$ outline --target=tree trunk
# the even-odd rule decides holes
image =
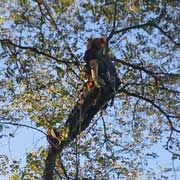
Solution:
[[[50,146],[46,160],[44,172],[44,180],[53,180],[53,172],[57,155],[61,153],[64,148],[72,141],[83,131],[88,127],[90,123],[93,118],[98,112],[101,109],[106,105],[107,105],[108,101],[112,99],[113,98],[115,93],[114,92],[112,88],[112,87],[107,85],[98,89],[99,88],[93,88],[91,92],[85,97],[84,102],[82,105],[78,105],[78,103],[76,104],[74,108],[71,112],[66,122],[65,127],[68,131],[67,138],[59,142],[51,137],[48,138],[54,143],[50,143]],[[116,88],[117,89],[119,85],[119,81],[117,81]],[[85,113],[80,113],[83,112]]]

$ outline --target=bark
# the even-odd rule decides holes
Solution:
[[[46,163],[44,171],[44,180],[53,180],[53,176],[55,164],[57,156],[59,152],[59,150],[53,146],[50,146],[49,151],[48,149],[48,154],[46,160],[45,164]]]
[[[47,137],[50,139],[50,146],[47,157],[45,163],[44,176],[44,180],[53,180],[53,173],[55,165],[56,158],[58,154],[60,154],[65,147],[72,141],[83,131],[88,127],[90,123],[93,118],[98,112],[100,110],[106,105],[107,105],[108,101],[112,99],[113,98],[115,93],[110,85],[108,87],[108,85],[99,89],[95,88],[87,95],[82,106],[78,105],[78,103],[76,104],[74,108],[71,112],[66,122],[65,127],[66,128],[68,128],[68,133],[67,138],[62,140],[63,141],[58,142],[58,140],[51,137],[52,136]],[[82,114],[80,113],[81,109],[84,113],[83,117],[81,117]],[[117,89],[119,85],[119,81],[117,81],[116,88]],[[96,104],[94,104],[95,102],[94,102],[96,98]]]

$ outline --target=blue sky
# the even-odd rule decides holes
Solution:
[[[32,152],[38,150],[39,147],[44,146],[42,147],[47,147],[47,141],[43,134],[42,134],[31,129],[23,128],[21,126],[21,128],[17,130],[15,134],[15,138],[6,137],[1,139],[0,144],[0,154],[6,154],[10,159],[10,161],[16,160],[20,160],[22,166],[22,168],[26,161],[25,157],[27,153]],[[180,163],[178,160],[174,161],[171,160],[171,154],[163,148],[162,147],[163,142],[165,144],[167,139],[163,139],[162,143],[159,143],[153,146],[145,152],[143,153],[152,152],[156,153],[161,156],[158,156],[160,157],[154,159],[150,157],[149,160],[149,164],[147,168],[157,169],[157,172],[160,176],[161,170],[161,165],[167,172],[170,170],[174,168],[176,168],[172,171],[174,171],[175,177],[169,177],[169,179],[167,180],[179,180],[180,178]],[[16,128],[12,126],[6,133],[11,132],[13,132]],[[9,178],[0,176],[0,180],[9,180]],[[142,175],[138,180],[144,180]],[[146,169],[146,167],[143,168]]]
[[[26,157],[27,153],[35,151],[39,149],[39,147],[44,146],[42,147],[47,147],[47,144],[46,137],[42,134],[32,129],[26,128],[24,128],[20,127],[17,131],[15,126],[10,126],[10,129],[5,131],[4,133],[11,133],[15,131],[16,130],[14,138],[10,137],[5,137],[0,140],[0,154],[2,155],[4,154],[8,156],[10,161],[10,162],[14,160],[20,160],[22,167],[25,165],[26,161]],[[9,176],[5,177],[0,176],[0,180],[9,180]]]
[[[15,134],[15,138],[7,137],[0,139],[0,154],[6,154],[10,159],[11,160],[21,160],[22,166],[23,166],[25,162],[25,158],[27,153],[38,149],[41,146],[46,147],[47,143],[46,139],[43,134],[42,134],[31,129],[23,128],[19,128]],[[171,154],[164,149],[163,150],[162,145],[166,143],[167,139],[163,139],[163,141],[153,146],[149,149],[149,152],[157,152],[161,156],[156,159],[151,159],[150,162],[151,162],[149,166],[153,168],[154,169],[157,165],[157,170],[161,170],[161,165],[167,167],[167,172],[169,167],[170,168],[174,168],[175,166],[176,171],[174,171],[176,175],[177,176],[172,178],[170,177],[169,176],[169,180],[179,180],[180,178],[180,162],[177,160],[173,162],[172,162],[171,158]],[[11,127],[13,128],[8,130],[4,133],[13,131],[17,128],[13,127]],[[7,178],[0,177],[1,179],[2,180],[8,180],[8,176]],[[0,64],[0,70],[3,66],[3,64]],[[8,26],[11,24],[5,24]],[[143,180],[143,176],[142,178],[139,180]],[[95,27],[94,27],[92,28],[97,28]]]

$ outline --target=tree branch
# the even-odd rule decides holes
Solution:
[[[164,35],[177,46],[180,46],[180,42],[176,42],[173,37],[171,37],[169,33],[164,31],[163,29],[154,23],[153,24],[154,28],[155,27]]]
[[[103,86],[101,90],[101,95],[97,96],[99,89],[97,88],[92,89],[92,90],[88,95],[88,96],[84,98],[83,109],[84,115],[82,119],[81,115],[82,116],[80,112],[80,105],[77,103],[69,115],[68,119],[67,120],[63,129],[55,129],[53,130],[58,132],[62,132],[58,134],[65,134],[66,138],[62,139],[61,136],[56,138],[52,137],[50,133],[48,137],[50,141],[49,142],[51,146],[49,150],[48,155],[46,159],[46,163],[44,171],[44,180],[53,180],[53,174],[55,163],[56,158],[59,153],[61,153],[64,148],[71,142],[83,131],[88,127],[90,123],[93,118],[104,106],[110,99],[114,97],[114,92],[113,92],[111,87],[109,86]],[[120,86],[119,85],[119,81],[117,81],[116,87]],[[94,105],[94,98],[96,98],[96,105]],[[64,129],[67,131],[63,132],[63,130]]]
[[[17,48],[24,50],[29,50],[40,55],[42,55],[51,59],[56,60],[54,61],[59,62],[65,64],[75,76],[79,79],[79,77],[72,67],[69,66],[69,64],[72,64],[77,65],[77,62],[69,62],[61,60],[55,57],[50,54],[48,54],[37,49],[38,48],[28,46],[24,46],[13,43],[11,40],[7,39],[0,39],[0,42],[4,45],[10,45]]]
[[[152,26],[152,22],[150,21],[146,23],[145,23],[132,26],[131,26],[114,31],[116,30],[112,30],[108,37],[107,36],[107,41],[111,41],[109,40],[112,39],[114,35],[121,33],[125,33],[133,29],[138,29],[143,28],[150,25]]]
[[[61,169],[62,169],[65,176],[67,180],[71,180],[70,179],[64,166],[62,162],[61,156],[59,154],[59,161]]]
[[[145,72],[147,74],[151,75],[155,80],[156,82],[158,79],[159,78],[155,75],[159,73],[156,73],[147,69],[141,65],[141,66],[136,64],[132,64],[123,60],[118,59],[114,58],[110,59],[115,62],[120,63],[127,66],[132,68],[135,69]]]
[[[36,1],[41,11],[42,14],[42,11],[40,7],[41,7],[41,3],[42,3],[47,13],[50,18],[50,19],[45,18],[49,21],[50,21],[51,25],[52,23],[53,25],[56,29],[59,35],[59,37],[60,35],[62,39],[63,37],[63,40],[66,46],[68,51],[70,54],[71,58],[75,60],[74,64],[78,66],[80,65],[79,61],[78,59],[72,51],[67,42],[64,38],[65,37],[66,37],[65,33],[64,35],[62,30],[61,32],[57,24],[52,15],[52,13],[51,13],[49,8],[46,2],[44,1],[43,0],[40,4],[37,0]]]
[[[40,55],[42,55],[54,60],[58,62],[59,62],[63,63],[67,65],[69,63],[66,61],[64,61],[57,58],[51,55],[41,51],[34,47],[26,46],[19,45],[12,42],[11,40],[7,39],[0,39],[0,42],[4,45],[10,45],[17,48],[25,50],[29,50]]]
[[[114,35],[121,33],[125,33],[129,31],[134,29],[138,29],[145,28],[149,26],[157,28],[160,32],[164,35],[173,43],[177,46],[179,47],[180,46],[180,42],[176,42],[172,36],[171,36],[155,23],[157,21],[155,20],[151,20],[151,21],[146,22],[148,23],[144,23],[136,25],[131,26],[117,30],[115,32],[114,28],[109,35],[107,39],[107,42],[111,41],[109,40],[112,39]]]
[[[16,123],[4,121],[0,121],[1,124],[4,124],[16,126],[29,128],[37,131],[45,135],[46,136],[48,135],[43,131],[39,129],[28,125]]]
[[[108,138],[106,130],[106,124],[103,116],[101,116],[103,122],[104,136],[105,140],[103,141],[107,142]]]
[[[115,30],[116,24],[117,10],[117,0],[115,0],[114,5],[114,13],[113,26],[113,30]]]
[[[176,156],[180,156],[180,153],[176,153],[172,151],[174,150],[171,150],[170,146],[170,142],[172,138],[173,132],[173,130],[171,130],[168,140],[166,146],[168,151],[172,154]]]
[[[174,132],[180,133],[180,130],[176,129],[173,124],[172,120],[171,120],[169,115],[159,106],[152,100],[149,99],[145,97],[135,93],[129,92],[127,90],[123,89],[123,92],[128,95],[131,96],[142,99],[143,100],[151,104],[152,105],[162,113],[167,119],[169,123],[170,127],[170,129],[176,131]],[[122,90],[121,91],[122,93]]]

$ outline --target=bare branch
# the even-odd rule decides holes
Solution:
[[[171,120],[169,115],[159,106],[152,100],[149,99],[145,97],[135,93],[130,92],[124,89],[122,91],[121,89],[121,93],[123,91],[124,93],[130,96],[131,96],[142,99],[143,100],[151,104],[152,105],[162,113],[167,119],[169,123],[170,127],[170,129],[176,131],[174,132],[180,133],[180,130],[176,129],[173,124],[172,120]]]
[[[117,34],[127,32],[133,29],[138,29],[143,28],[148,26],[152,26],[152,21],[149,21],[149,22],[136,25],[127,27],[125,28],[119,29],[121,30],[114,31],[114,35]]]
[[[151,75],[155,80],[156,82],[158,79],[159,78],[155,75],[159,73],[156,73],[147,69],[141,65],[141,66],[136,64],[132,64],[123,60],[117,59],[113,58],[115,59],[111,59],[112,61],[117,62],[132,68],[135,69],[145,72],[147,74]]]
[[[32,126],[27,125],[18,123],[10,122],[4,121],[0,121],[1,124],[14,125],[12,126],[24,127],[32,129],[37,131],[45,135],[46,136],[48,135],[43,131],[39,129]]]
[[[67,42],[67,41],[62,37],[66,37],[66,33],[65,35],[62,30],[61,32],[57,24],[52,15],[52,13],[51,13],[49,8],[46,2],[44,1],[42,1],[42,3],[47,13],[50,18],[50,19],[45,18],[49,21],[50,21],[51,25],[52,23],[53,25],[56,29],[59,35],[60,36],[62,36],[60,37],[64,39],[63,40],[66,46],[68,51],[70,54],[71,58],[75,60],[74,64],[75,63],[78,67],[80,64],[78,59],[72,51]],[[41,11],[42,14],[41,5],[37,0],[35,1],[37,2],[39,7]]]
[[[164,31],[163,29],[154,23],[153,24],[154,28],[155,27],[164,35],[177,46],[179,46],[180,48],[180,42],[176,42],[173,37],[171,37],[169,33]]]
[[[150,25],[152,26],[152,24],[150,20],[149,22],[145,23],[132,26],[131,26],[124,28],[123,28],[119,30],[114,31],[116,30],[112,30],[107,39],[107,41],[111,41],[109,40],[112,39],[114,35],[121,33],[124,33],[129,31],[133,29],[138,29],[146,27]]]
[[[160,32],[164,35],[174,44],[179,47],[180,46],[180,42],[176,42],[172,36],[169,36],[171,35],[167,32],[166,32],[160,27],[155,23],[156,20],[153,21],[152,19],[151,21],[149,21],[145,23],[140,24],[131,26],[117,30],[115,32],[114,28],[109,35],[107,39],[107,42],[111,41],[109,40],[112,39],[114,35],[121,33],[125,33],[129,31],[134,29],[138,29],[145,28],[149,26],[157,28],[159,31],[160,29]]]
[[[64,166],[60,155],[59,156],[59,160],[60,166],[63,171],[64,174],[67,180],[71,180],[70,179]]]
[[[25,50],[29,50],[40,55],[43,55],[54,60],[58,62],[65,63],[67,66],[68,62],[61,60],[51,55],[41,51],[34,47],[26,46],[19,45],[14,43],[9,39],[0,39],[0,42],[4,45],[10,45],[17,48]]]
[[[172,138],[173,134],[173,130],[171,130],[170,135],[166,144],[167,150],[172,154],[176,156],[180,156],[180,153],[176,153],[172,151],[169,147],[170,147],[170,142]]]

